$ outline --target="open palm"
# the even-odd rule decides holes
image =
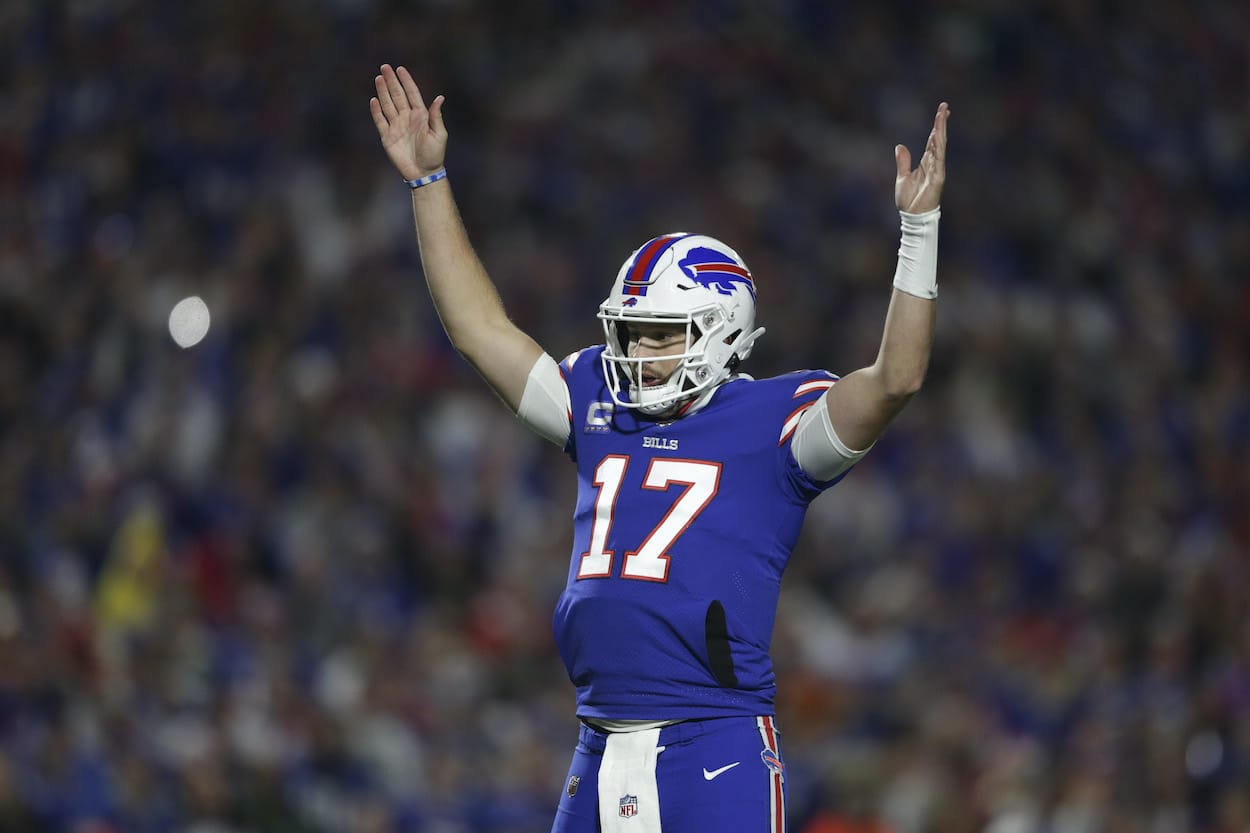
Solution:
[[[912,170],[910,153],[904,145],[896,145],[895,152],[897,170],[895,192],[897,209],[910,213],[922,213],[939,207],[945,176],[945,161],[947,137],[947,123],[950,113],[949,105],[943,101],[939,106],[923,154],[917,167]]]
[[[383,146],[388,156],[404,179],[414,179],[436,171],[443,167],[447,138],[447,134],[442,117],[443,96],[436,96],[431,107],[427,108],[419,90],[408,70],[401,65],[396,72],[389,64],[383,64],[379,75],[375,77],[376,96],[370,99],[370,109]]]

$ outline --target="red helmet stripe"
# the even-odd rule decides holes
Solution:
[[[738,265],[729,263],[705,263],[703,264],[698,264],[693,267],[697,273],[710,272],[724,272],[740,276],[748,280],[752,280],[752,276],[748,270]]]
[[[651,271],[654,267],[660,255],[679,239],[689,235],[683,234],[671,234],[656,238],[644,245],[639,251],[629,272],[624,281],[626,294],[645,294],[645,287],[651,283]],[[631,287],[639,291],[630,292]]]

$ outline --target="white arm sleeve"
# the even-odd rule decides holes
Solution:
[[[792,452],[797,463],[808,475],[817,480],[830,480],[840,474],[865,455],[871,447],[857,451],[849,449],[838,437],[832,425],[826,402],[827,390],[801,417],[791,444]]]
[[[571,402],[569,390],[555,360],[549,354],[543,353],[532,367],[517,412],[518,418],[536,433],[562,448],[567,443],[571,430]]]

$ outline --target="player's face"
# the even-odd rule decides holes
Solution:
[[[628,356],[636,358],[648,358],[655,357],[656,361],[646,361],[641,364],[641,386],[648,387],[664,384],[680,364],[681,358],[664,358],[671,356],[681,356],[686,350],[686,325],[649,325],[633,325],[629,326]]]

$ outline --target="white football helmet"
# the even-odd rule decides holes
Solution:
[[[622,265],[608,298],[601,304],[598,316],[604,323],[606,349],[602,355],[603,367],[615,404],[656,416],[722,382],[750,353],[754,342],[765,330],[755,328],[755,285],[743,260],[733,249],[711,237],[687,233],[674,233],[655,238],[636,250]],[[680,363],[663,383],[645,387],[640,383],[643,363],[656,361],[655,356],[639,358],[629,356],[629,326],[638,324],[657,325],[685,324],[686,335],[685,350],[666,359],[680,359]]]

